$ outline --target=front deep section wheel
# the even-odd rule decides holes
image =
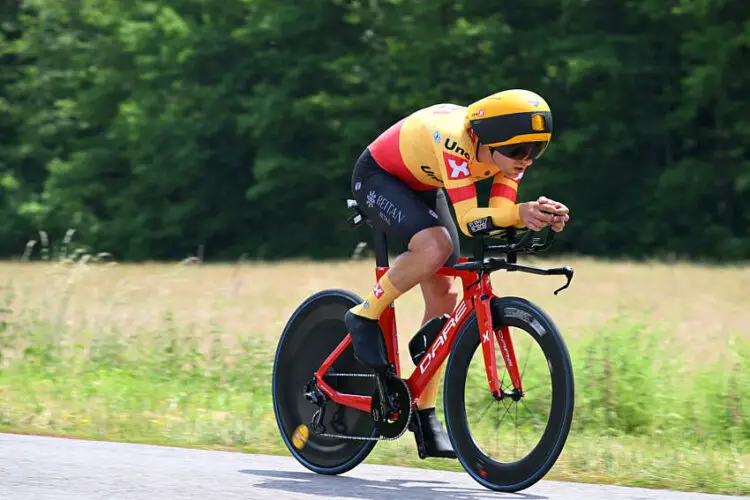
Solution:
[[[504,394],[499,400],[490,394],[477,325],[476,316],[470,317],[459,336],[446,369],[444,395],[446,422],[457,457],[464,468],[476,481],[490,489],[507,492],[515,492],[529,487],[544,477],[558,459],[569,433],[574,407],[574,380],[571,360],[562,336],[552,320],[538,307],[525,299],[514,297],[492,299],[493,324],[498,333],[506,326],[515,355],[523,391],[515,391],[508,374],[498,340],[494,340],[498,378]]]
[[[346,311],[362,301],[358,296],[348,291],[331,289],[318,292],[304,301],[293,314],[284,329],[279,342],[274,362],[272,388],[274,410],[279,430],[288,450],[302,465],[315,472],[323,474],[340,474],[353,468],[366,458],[378,441],[371,440],[334,438],[320,435],[323,428],[329,434],[376,437],[377,431],[369,413],[342,406],[324,397],[315,387],[314,374],[345,337],[348,333],[343,320]],[[334,389],[347,394],[372,395],[375,385],[371,372],[357,361],[350,346],[341,354],[323,379]],[[323,417],[317,426],[313,423],[314,415],[324,406]],[[338,374],[353,374],[354,376],[335,376]]]

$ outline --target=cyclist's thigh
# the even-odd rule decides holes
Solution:
[[[413,235],[424,229],[441,225],[439,219],[439,214],[421,198],[422,192],[417,192],[378,166],[366,150],[360,157],[355,167],[352,178],[352,191],[360,209],[372,222],[377,229],[381,230],[405,250]]]

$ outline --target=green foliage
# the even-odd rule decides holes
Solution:
[[[259,453],[289,455],[280,438],[273,413],[270,381],[275,346],[259,339],[259,333],[251,331],[243,338],[233,338],[219,328],[199,330],[167,310],[154,331],[78,330],[61,333],[57,326],[40,319],[12,326],[0,349],[9,353],[0,372],[0,428],[103,439],[202,447],[215,446]],[[702,368],[686,367],[675,353],[642,325],[616,321],[570,345],[576,379],[576,407],[573,426],[565,449],[549,478],[745,495],[750,491],[746,468],[750,463],[750,414],[746,402],[750,396],[750,343],[734,340],[727,360]],[[430,463],[418,459],[412,438],[406,437],[395,442],[381,442],[369,462],[462,470],[458,462]],[[468,400],[488,397],[480,352],[474,361],[476,370]],[[491,414],[472,421],[474,433],[481,429],[479,422],[492,421]],[[507,436],[514,434],[514,424],[507,422]],[[544,359],[540,353],[537,367],[545,371]],[[484,435],[483,445],[497,441]],[[529,414],[519,413],[520,426]],[[523,375],[528,382],[532,365]],[[487,430],[499,431],[493,422]]]
[[[553,106],[556,132],[550,149],[525,177],[519,197],[526,200],[544,194],[569,204],[573,219],[556,249],[595,255],[642,257],[669,255],[698,258],[743,259],[750,255],[750,155],[747,148],[750,120],[743,106],[750,84],[750,29],[743,1],[590,2],[532,0],[521,8],[470,1],[307,2],[240,0],[211,3],[195,0],[118,2],[103,0],[60,2],[35,0],[5,2],[0,15],[0,255],[14,255],[43,227],[55,238],[71,227],[87,245],[117,253],[119,260],[180,259],[201,249],[209,259],[347,256],[360,235],[344,231],[351,168],[362,149],[388,125],[415,109],[443,100],[463,104],[503,88],[526,87],[542,93]]]
[[[596,332],[583,344],[575,344],[572,353],[576,375],[576,408],[573,432],[589,432],[605,436],[647,436],[691,442],[699,446],[719,446],[748,451],[750,447],[750,408],[746,403],[750,392],[750,344],[746,338],[733,338],[726,350],[728,354],[712,364],[705,364],[698,368],[687,364],[679,346],[664,341],[669,335],[647,329],[645,325],[623,322],[618,320]]]
[[[664,388],[653,382],[664,379],[659,377],[656,368],[657,360],[666,359],[663,353],[655,352],[654,337],[645,335],[641,325],[613,326],[594,335],[585,348],[577,369],[578,373],[586,374],[579,383],[577,422],[582,429],[598,428],[602,432],[612,434],[638,434],[658,428],[658,414],[654,410],[660,406],[656,403],[660,394],[665,394]]]

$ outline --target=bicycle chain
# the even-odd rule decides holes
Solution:
[[[339,434],[325,433],[320,433],[315,435],[325,437],[339,439],[359,440],[366,441],[393,441],[399,439],[408,429],[413,415],[412,406],[413,405],[409,404],[409,414],[407,417],[407,423],[399,434],[393,437],[377,437],[355,436]],[[376,375],[372,374],[354,373],[350,374],[342,373],[330,373],[323,376],[326,377],[332,376],[334,377],[343,376],[376,378]],[[404,384],[404,388],[406,389],[409,401],[411,402],[411,394],[408,385]]]

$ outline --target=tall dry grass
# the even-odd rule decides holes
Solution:
[[[224,343],[253,335],[274,342],[294,309],[308,296],[323,288],[346,288],[364,297],[375,281],[372,260],[318,263],[298,261],[270,265],[254,263],[206,265],[193,260],[172,264],[145,264],[135,265],[75,260],[48,262],[0,262],[0,305],[13,312],[13,322],[47,321],[61,331],[90,332],[93,336],[114,333],[125,336],[159,330],[167,319],[209,335],[221,335]],[[547,310],[570,342],[585,337],[617,318],[644,321],[664,335],[696,366],[717,361],[734,338],[750,338],[750,267],[714,267],[683,263],[677,264],[610,262],[592,259],[563,257],[550,260],[528,260],[539,265],[571,264],[577,271],[571,287],[556,297],[551,292],[561,284],[560,277],[542,277],[520,273],[495,272],[492,281],[497,294],[525,296]],[[402,350],[421,321],[424,306],[417,287],[396,300],[396,312]]]

